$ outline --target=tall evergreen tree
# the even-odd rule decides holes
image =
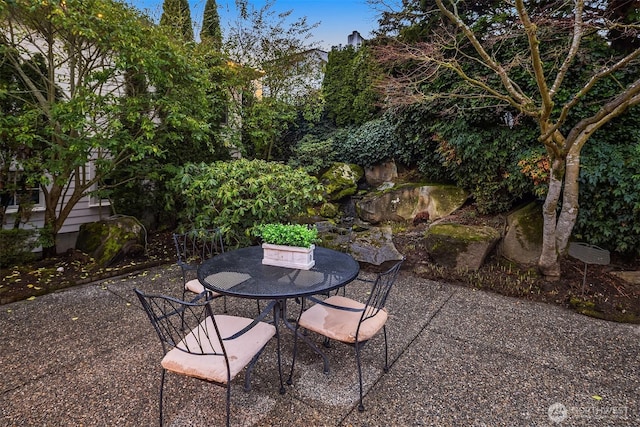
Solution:
[[[164,0],[163,5],[163,11],[160,22],[160,25],[172,27],[177,33],[182,35],[186,41],[193,41],[194,37],[188,0]]]
[[[220,50],[222,46],[222,32],[220,26],[220,19],[218,11],[218,6],[216,0],[207,0],[204,10],[202,29],[200,33],[200,40],[205,43],[210,43],[215,50]]]

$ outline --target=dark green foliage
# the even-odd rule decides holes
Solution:
[[[297,168],[299,167],[306,171],[308,174],[317,176],[329,167],[334,161],[336,154],[333,148],[333,139],[330,138],[322,140],[316,136],[311,134],[307,134],[292,149],[293,153],[288,162],[291,167]]]
[[[511,128],[497,123],[474,124],[462,119],[447,121],[439,121],[434,127],[438,144],[438,153],[442,156],[443,164],[457,185],[470,191],[476,200],[478,210],[482,213],[502,212],[511,208],[514,202],[526,196],[532,189],[517,168],[518,157],[523,149],[536,145],[536,135],[534,127],[520,126]]]
[[[249,157],[270,160],[284,158],[280,153],[284,149],[281,145],[283,135],[296,120],[296,111],[294,106],[286,102],[271,97],[260,100],[252,99],[244,103],[242,113],[242,143],[243,153]]]
[[[194,37],[190,11],[188,0],[164,0],[163,5],[163,12],[161,16],[160,25],[167,26],[171,28],[186,41],[193,41]]]
[[[637,128],[625,138],[626,143],[616,145],[605,143],[595,137],[591,144],[583,148],[582,165],[580,180],[580,205],[578,218],[574,232],[574,239],[599,246],[610,250],[635,256],[640,255],[640,199],[639,182],[634,180],[633,176],[640,176],[640,157],[638,153],[640,149],[640,132]]]
[[[225,162],[217,162],[210,164],[188,164],[181,168],[169,187],[172,191],[168,201],[169,205],[180,213],[180,222],[188,228],[207,228],[220,227],[228,243],[244,245],[251,243],[251,231],[256,225],[264,223],[290,222],[297,216],[306,212],[307,207],[320,203],[322,199],[322,187],[317,180],[300,169],[295,169],[279,163],[256,160],[241,159]]]
[[[33,249],[39,245],[36,234],[38,230],[32,229],[0,229],[0,242],[3,242],[0,246],[0,267],[5,268],[28,262],[34,259]]]
[[[218,12],[218,6],[216,0],[207,0],[203,14],[203,22],[200,34],[200,38],[203,43],[209,43],[214,49],[219,50],[222,46],[222,32],[220,26],[220,18]]]
[[[369,49],[365,46],[356,51],[352,46],[341,49],[333,48],[329,54],[322,86],[322,91],[326,102],[325,106],[328,116],[337,126],[360,125],[375,117],[379,113],[378,96],[373,86],[373,82],[377,72]]]
[[[385,116],[394,126],[398,144],[394,159],[408,167],[417,168],[421,175],[428,181],[444,183],[451,182],[451,175],[443,163],[443,157],[438,151],[438,142],[434,135],[433,126],[438,120],[427,105],[422,106],[418,105],[401,109],[389,110]]]
[[[336,135],[334,141],[334,145],[336,153],[336,160],[349,163],[354,163],[363,167],[368,167],[387,160],[393,159],[394,155],[397,150],[398,141],[392,125],[386,118],[382,118],[369,121],[359,127],[355,127],[348,130],[346,135]]]

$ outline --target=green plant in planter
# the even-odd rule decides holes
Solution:
[[[309,248],[312,244],[319,243],[318,232],[317,228],[299,224],[289,224],[274,223],[270,224],[262,224],[255,227],[253,233],[256,236],[261,238],[264,243]]]

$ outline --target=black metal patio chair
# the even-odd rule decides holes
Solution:
[[[199,379],[226,388],[226,426],[230,424],[231,380],[246,367],[244,389],[250,391],[250,376],[255,364],[269,341],[275,336],[277,340],[277,350],[278,370],[280,378],[280,391],[284,390],[282,376],[278,326],[261,321],[276,307],[274,301],[255,319],[225,315],[214,315],[209,301],[199,294],[194,301],[189,302],[163,295],[148,295],[138,289],[134,289],[162,344],[164,355],[161,361],[162,372],[159,402],[160,425],[163,425],[163,393],[166,371]]]
[[[176,250],[177,258],[177,264],[181,268],[183,283],[183,289],[182,300],[186,299],[187,292],[192,292],[198,294],[205,292],[208,299],[212,299],[222,297],[224,302],[224,311],[227,312],[226,297],[220,294],[206,290],[196,277],[196,273],[199,265],[205,260],[224,252],[224,247],[222,235],[219,229],[196,229],[183,233],[174,233],[173,238]]]
[[[334,295],[322,300],[313,296],[304,298],[316,303],[305,311],[303,301],[294,336],[294,345],[292,365],[287,383],[292,385],[292,381],[297,351],[298,329],[302,328],[319,334],[328,339],[337,341],[354,346],[359,379],[359,411],[364,411],[362,373],[360,352],[362,347],[381,330],[383,331],[385,347],[385,357],[384,372],[388,372],[388,351],[386,325],[388,314],[385,308],[387,298],[399,272],[404,259],[399,261],[388,270],[377,275],[375,280],[357,278],[357,280],[373,283],[366,304],[340,295]]]

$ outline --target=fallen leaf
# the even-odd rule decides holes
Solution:
[[[598,395],[594,395],[590,397],[594,398],[593,399],[598,401],[602,400],[602,397]]]
[[[27,301],[32,301],[36,299],[36,296],[32,296],[28,298],[27,297]]]
[[[74,321],[78,320],[78,317],[72,317],[71,320]]]

